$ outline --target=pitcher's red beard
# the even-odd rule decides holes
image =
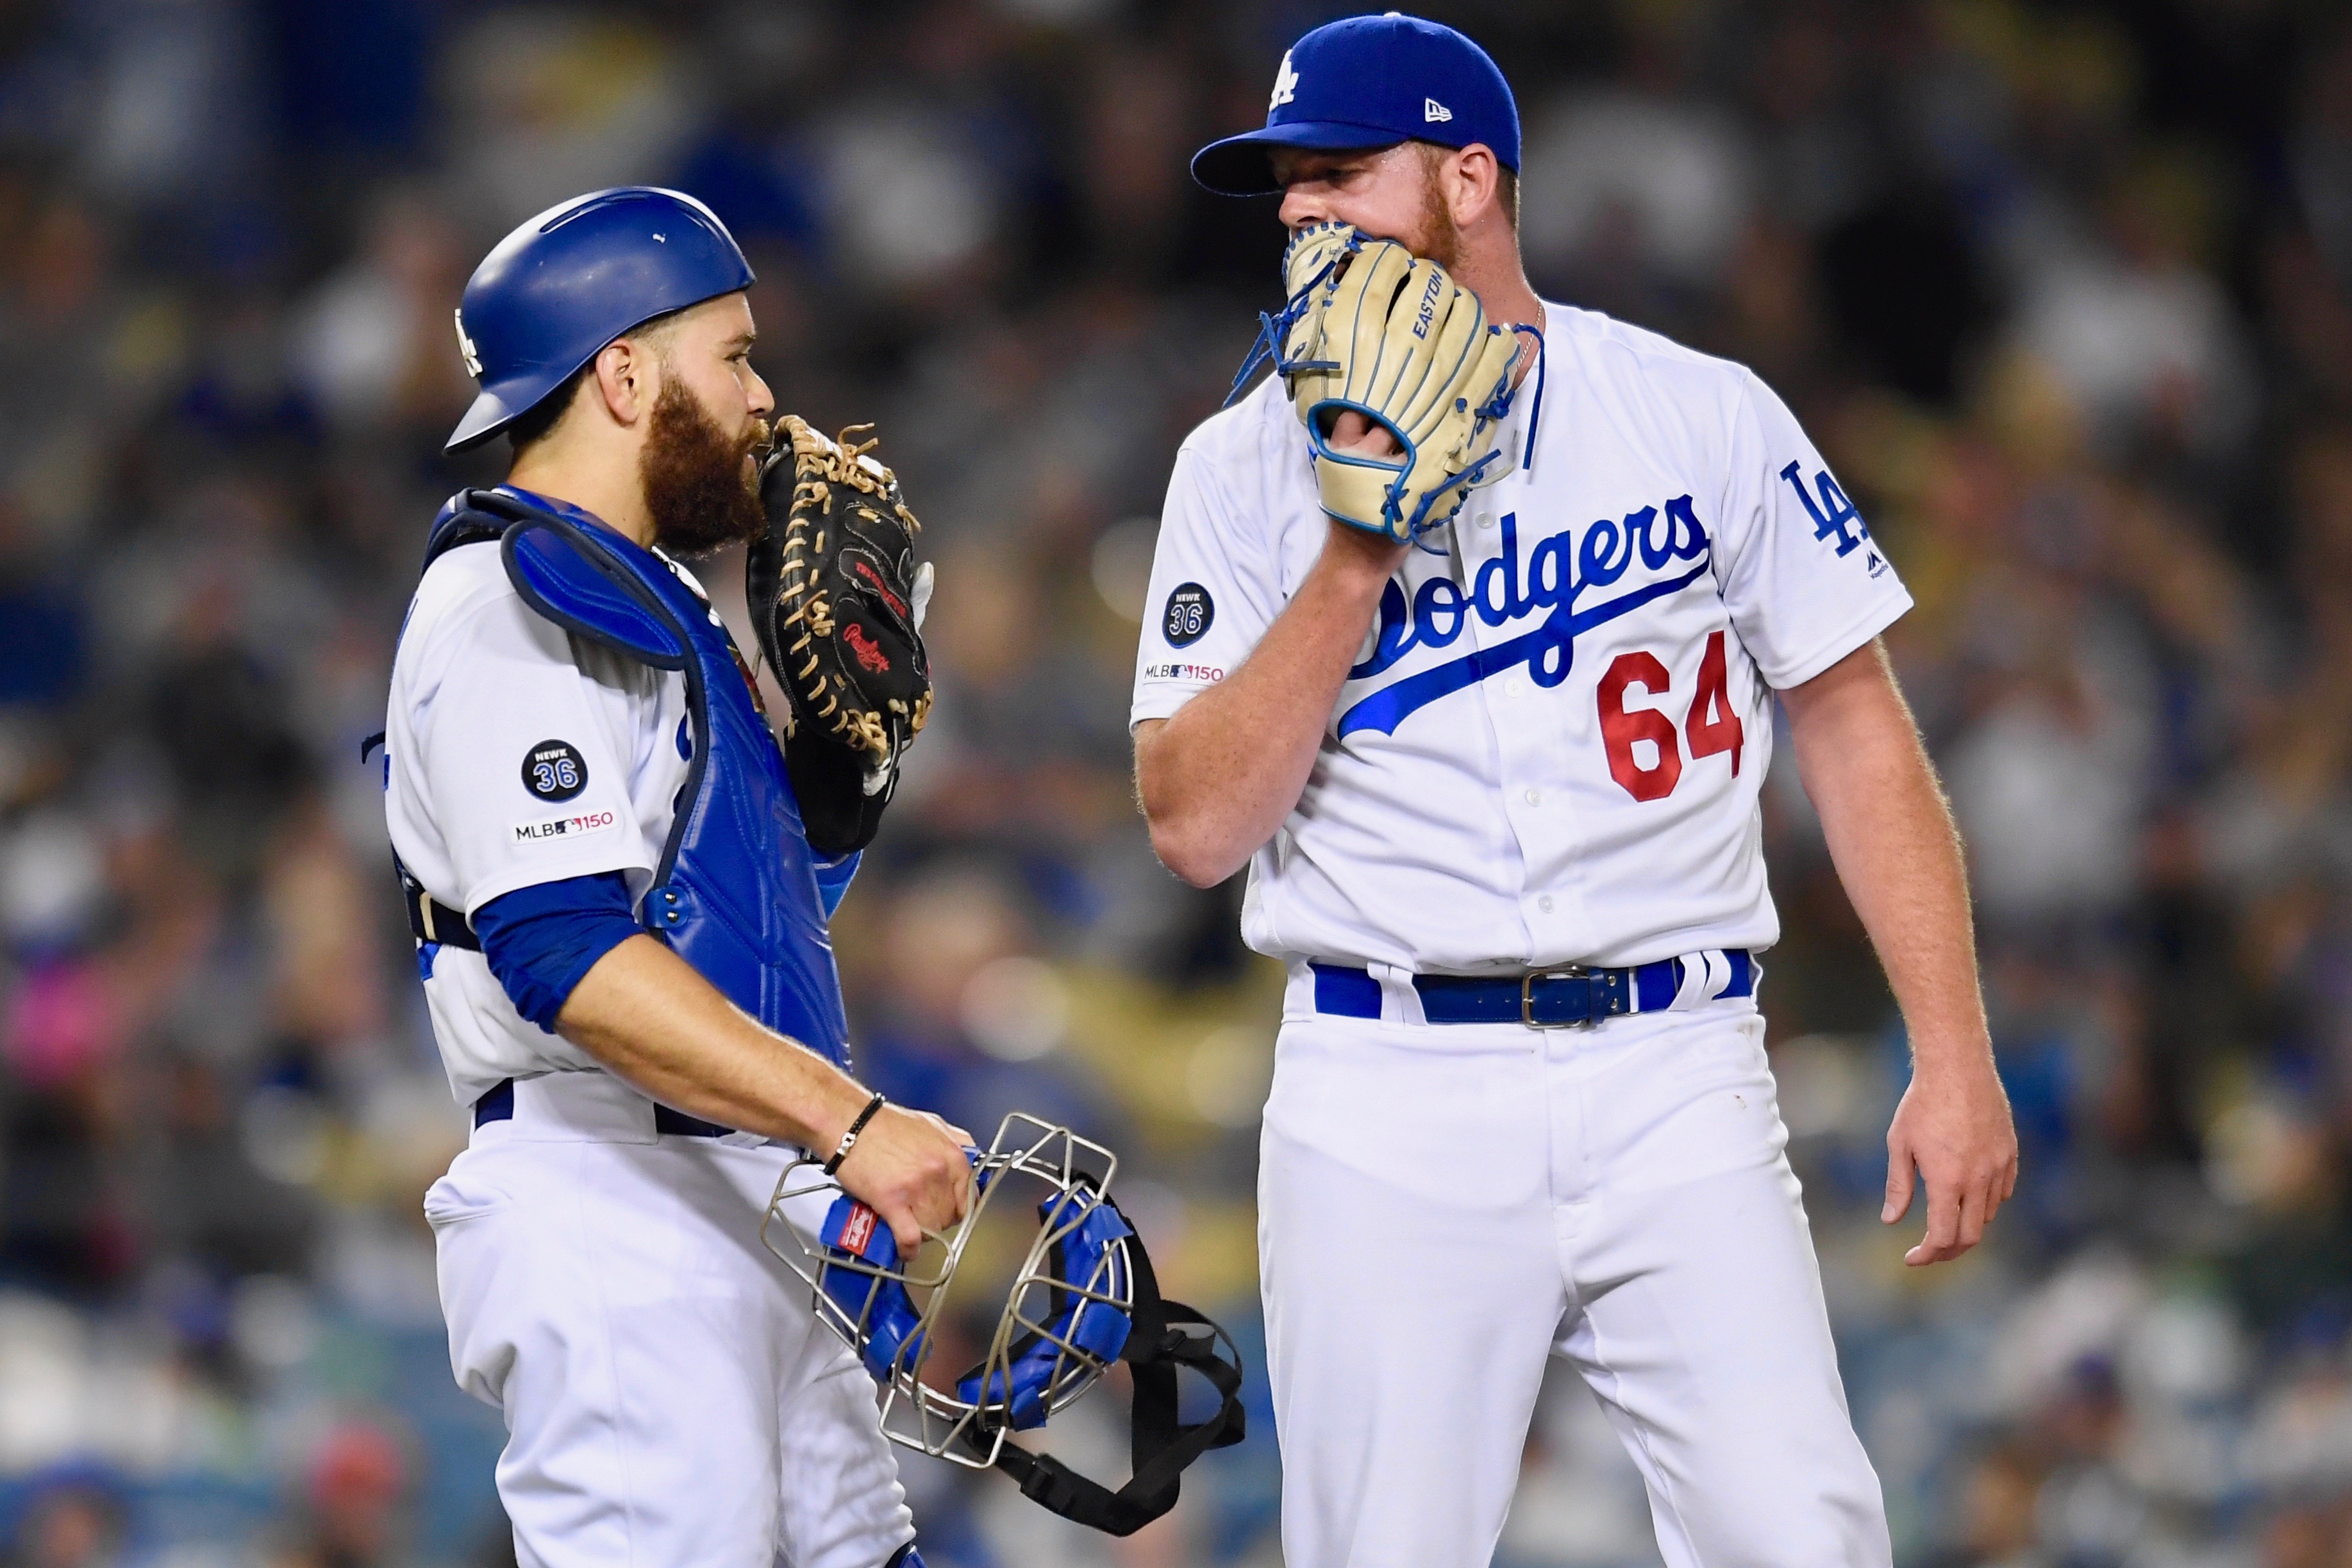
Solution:
[[[672,554],[688,557],[707,554],[728,544],[753,538],[765,528],[765,518],[757,491],[755,453],[768,442],[766,422],[755,419],[743,436],[731,440],[678,378],[667,375],[652,413],[647,443],[640,458],[640,475],[656,543]]]
[[[1418,232],[1407,241],[1407,247],[1415,254],[1435,262],[1451,275],[1458,272],[1462,251],[1462,235],[1433,173],[1424,183],[1423,205]]]
[[[1377,235],[1370,229],[1361,230],[1367,237],[1392,238],[1417,258],[1433,261],[1451,274],[1458,272],[1463,248],[1463,236],[1433,171],[1424,182],[1422,207],[1412,227],[1391,235]]]

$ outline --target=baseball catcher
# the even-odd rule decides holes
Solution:
[[[516,227],[477,268],[457,309],[457,347],[481,391],[447,445],[461,451],[503,437],[513,449],[504,483],[458,491],[436,518],[392,668],[383,765],[386,817],[436,1039],[471,1139],[425,1198],[454,1376],[501,1415],[509,1436],[496,1476],[521,1565],[642,1563],[722,1568],[920,1568],[921,1554],[866,1374],[820,1323],[790,1272],[751,1242],[778,1177],[806,1152],[908,1247],[967,1213],[973,1188],[963,1131],[887,1100],[857,1080],[828,925],[929,703],[912,521],[886,469],[785,416],[753,364],[752,269],[716,216],[680,192],[625,186],[566,201]],[[791,703],[778,723],[688,563],[739,541],[751,548],[753,618]]]

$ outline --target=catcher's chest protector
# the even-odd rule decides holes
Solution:
[[[568,631],[657,668],[679,670],[685,676],[692,746],[688,774],[655,879],[638,908],[638,919],[724,994],[761,1023],[847,1067],[846,1018],[827,926],[797,803],[772,731],[755,705],[731,639],[710,608],[650,552],[608,528],[542,509],[502,491],[467,490],[445,508],[428,543],[426,564],[447,548],[498,540],[509,577],[526,605]]]

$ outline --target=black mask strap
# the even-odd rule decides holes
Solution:
[[[1194,1309],[1161,1299],[1153,1269],[1139,1236],[1129,1236],[1127,1247],[1135,1279],[1130,1334],[1119,1358],[1130,1366],[1133,1384],[1130,1479],[1116,1491],[1078,1474],[1056,1458],[1003,1444],[995,1465],[1018,1482],[1024,1494],[1057,1515],[1115,1536],[1128,1536],[1168,1512],[1179,1499],[1181,1472],[1206,1451],[1236,1444],[1244,1437],[1245,1418],[1240,1397],[1243,1373],[1238,1350],[1226,1331]],[[1179,1419],[1179,1367],[1188,1367],[1206,1380],[1221,1397],[1218,1411],[1203,1421],[1186,1425]],[[1216,1353],[1221,1342],[1231,1358]]]

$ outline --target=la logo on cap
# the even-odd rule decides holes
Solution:
[[[1434,100],[1424,98],[1424,118],[1426,122],[1437,122],[1449,121],[1454,117],[1450,110]]]
[[[1277,78],[1269,104],[1269,111],[1293,101],[1300,78],[1293,68],[1291,51],[1286,51],[1278,68]]]

